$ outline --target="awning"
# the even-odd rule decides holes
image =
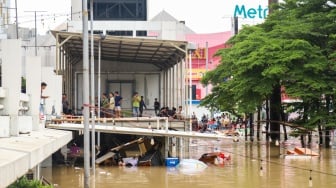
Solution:
[[[160,40],[154,39],[125,37],[109,36],[109,35],[102,37],[102,35],[96,34],[93,36],[94,40],[94,56],[98,58],[98,48],[99,40],[101,43],[101,60],[122,62],[143,63],[147,63],[152,64],[162,70],[167,69],[179,62],[186,57],[186,49],[188,42],[186,41]],[[82,33],[76,33],[60,31],[52,31],[52,33],[63,50],[72,59],[71,63],[76,63],[82,60],[83,54],[83,48]],[[91,36],[89,33],[89,55],[91,52],[90,46]]]

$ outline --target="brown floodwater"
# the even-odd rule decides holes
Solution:
[[[296,188],[309,187],[309,178],[312,177],[312,187],[321,188],[327,188],[336,187],[336,148],[326,149],[318,149],[315,145],[313,150],[320,153],[320,157],[292,158],[287,158],[279,154],[284,154],[287,149],[292,149],[299,144],[298,140],[294,139],[286,144],[282,144],[281,147],[271,147],[267,144],[263,142],[256,142],[252,143],[208,140],[192,140],[189,148],[189,152],[185,152],[183,158],[189,158],[198,159],[203,153],[212,152],[215,148],[225,153],[231,155],[231,160],[222,166],[209,166],[202,171],[188,172],[183,171],[178,168],[158,167],[134,167],[104,166],[96,166],[95,175],[90,175],[90,187],[95,188],[105,188],[109,187],[122,188],[186,188],[190,187],[195,188],[221,188],[225,187],[236,188]],[[82,166],[69,167],[65,166],[55,166],[51,168],[43,168],[40,173],[58,187],[64,188],[73,187],[84,187],[84,170]]]

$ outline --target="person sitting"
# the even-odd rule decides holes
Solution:
[[[168,112],[169,108],[167,107],[163,107],[160,109],[159,116],[162,117],[168,117]]]
[[[218,128],[217,127],[216,119],[215,118],[211,118],[211,119],[208,123],[208,129],[211,131],[213,131]]]
[[[183,110],[181,105],[180,107],[179,105],[178,110],[176,113],[177,119],[182,120],[183,120],[185,115]]]
[[[174,107],[173,106],[171,110],[168,110],[168,117],[171,119],[177,119],[176,108]]]

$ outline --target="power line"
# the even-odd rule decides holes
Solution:
[[[37,12],[47,12],[45,11],[25,11],[28,12],[34,12],[35,18],[35,56],[37,56],[37,29],[36,16]]]

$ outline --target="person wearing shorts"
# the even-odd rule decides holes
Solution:
[[[120,96],[118,91],[115,91],[114,95],[115,103],[115,116],[118,118],[122,117],[121,116],[121,107],[122,97]]]

